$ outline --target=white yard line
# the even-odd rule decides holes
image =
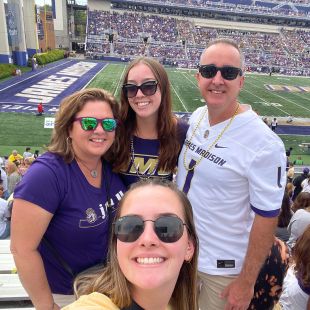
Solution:
[[[277,94],[276,93],[272,93],[276,96],[281,98],[286,101],[291,103],[310,112],[310,109],[307,108],[301,105],[300,105],[293,101]],[[248,82],[252,85],[257,88],[259,88],[259,86],[257,86],[254,84],[250,82]],[[256,78],[253,79],[257,80]],[[285,113],[288,114],[290,113]]]
[[[253,96],[257,97],[258,98],[263,102],[267,103],[268,105],[268,103],[269,102],[264,99],[256,95],[249,91],[244,88],[241,90],[249,93]],[[289,115],[289,113],[276,106],[272,106],[272,108],[275,108],[281,111],[287,115]]]
[[[102,71],[109,65],[107,64],[105,65],[104,65],[102,69],[96,73],[88,83],[84,85],[85,86],[81,89],[85,89],[94,79],[100,72],[101,74],[101,70]]]
[[[184,103],[176,91],[173,85],[171,84],[173,83],[170,83],[173,90],[177,96],[180,101],[186,112],[188,112],[188,110],[185,105]]]
[[[123,79],[124,71],[125,73],[126,66],[124,66],[124,68],[118,82],[115,90],[113,94],[115,96],[117,91],[120,84]]]
[[[30,79],[36,76],[53,69],[68,63],[73,61],[74,60],[69,60],[71,61],[65,62],[63,63],[48,69],[41,71],[38,73],[33,75],[18,82],[10,85],[8,87],[1,89],[0,88],[0,92],[7,89],[24,82],[25,81]]]
[[[187,80],[191,83],[198,89],[199,89],[197,84],[195,83],[189,78],[186,76],[190,73],[186,73],[184,72],[183,74]]]

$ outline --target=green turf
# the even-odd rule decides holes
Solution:
[[[249,103],[260,115],[273,116],[287,116],[291,114],[296,117],[310,118],[310,79],[301,77],[274,76],[253,74],[247,74],[246,76],[244,89],[240,92],[239,100],[243,103]],[[172,94],[174,106],[174,111],[178,111],[183,112],[187,111],[191,112],[201,105],[202,101],[195,77],[196,70],[190,70],[171,68],[167,68],[167,70],[172,87]],[[89,87],[101,87],[109,90],[118,97],[120,92],[121,82],[125,68],[125,64],[110,64],[90,83]],[[296,86],[309,87],[308,92],[272,91],[266,89],[265,85]]]
[[[239,99],[242,103],[249,103],[260,115],[273,116],[286,116],[291,114],[295,117],[303,117],[310,118],[310,92],[306,93],[306,92],[271,91],[266,89],[265,85],[301,86],[308,87],[310,91],[310,78],[294,77],[274,76],[247,74],[244,89],[241,91]],[[32,147],[32,150],[37,149],[42,150],[43,145],[48,144],[50,138],[51,130],[43,128],[43,122],[44,118],[37,117],[33,115],[18,113],[0,113],[0,156],[6,155],[11,153],[12,149],[16,149],[22,153],[27,146]],[[196,70],[190,70],[171,68],[166,68],[171,82],[172,94],[174,106],[174,111],[184,112],[187,111],[191,112],[203,104],[197,85],[195,77]],[[100,87],[108,90],[118,98],[120,94],[122,80],[126,66],[125,64],[120,64],[112,63],[105,67],[91,82],[87,87]],[[286,136],[281,136],[287,148],[291,146],[293,149],[292,156],[302,155],[305,163],[310,165],[310,154],[298,146],[303,142],[310,142],[310,136]]]
[[[310,143],[310,137],[308,136],[300,136],[284,135],[280,135],[280,137],[284,143],[287,149],[290,147],[294,148],[293,149],[291,153],[290,161],[294,161],[297,157],[297,156],[301,156],[303,160],[305,165],[310,165],[310,151],[306,150],[305,148],[301,148],[299,145],[304,142],[306,142]]]
[[[12,68],[10,70],[9,68],[5,69],[4,68],[10,65],[4,64],[0,64],[0,73],[2,69],[4,71],[6,70],[8,75],[9,76],[0,78],[0,82],[10,79],[14,79],[16,77],[12,75],[11,74],[13,70]],[[31,70],[31,68],[26,66],[11,65],[13,66],[11,67],[17,68],[19,68],[21,70],[22,74]]]
[[[17,149],[20,153],[24,152],[27,146],[31,147],[33,151],[37,149],[41,152],[46,144],[49,142],[51,133],[52,130],[43,128],[44,124],[44,117],[38,117],[34,115],[19,113],[0,113],[0,156],[9,155],[13,149]]]

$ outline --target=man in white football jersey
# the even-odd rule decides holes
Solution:
[[[237,98],[244,84],[244,57],[235,42],[224,39],[211,42],[201,55],[199,70],[196,76],[201,94],[207,105],[197,109],[190,118],[190,127],[179,158],[177,181],[178,187],[188,194],[194,210],[194,216],[200,244],[199,264],[198,268],[202,283],[199,300],[201,310],[236,309],[240,310],[247,309],[253,296],[255,281],[274,239],[273,235],[281,205],[286,180],[285,171],[286,159],[284,146],[280,138],[267,127],[249,105],[239,103]]]

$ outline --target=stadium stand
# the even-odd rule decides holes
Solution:
[[[102,59],[107,56],[121,57],[126,59],[141,55],[156,57],[165,64],[174,65],[180,67],[195,68],[199,61],[199,56],[209,40],[219,37],[231,38],[239,42],[240,47],[245,51],[248,70],[267,73],[271,71],[291,75],[310,76],[310,32],[306,30],[281,28],[270,33],[255,31],[249,31],[237,29],[231,29],[211,28],[203,25],[194,20],[182,19],[161,15],[148,14],[133,12],[88,10],[88,17],[86,55],[91,58]],[[111,33],[113,38],[111,41]]]
[[[189,8],[201,11],[217,11],[228,12],[236,14],[245,13],[251,15],[281,16],[288,18],[306,18],[310,11],[310,6],[307,0],[298,1],[298,0],[288,2],[284,1],[240,0],[225,0],[221,1],[217,0],[168,0],[170,1],[156,0],[149,1],[141,0],[132,0],[122,1],[116,0],[111,1],[117,5],[115,6],[125,7],[119,3],[122,2],[133,3],[133,5],[146,4],[146,3],[151,6],[153,11],[159,11],[163,12],[162,8],[158,8],[158,6],[166,7],[170,8],[169,13],[173,12],[177,14],[183,8],[187,9]]]

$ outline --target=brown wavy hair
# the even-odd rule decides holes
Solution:
[[[304,286],[310,286],[310,257],[309,253],[310,245],[310,225],[308,225],[308,226],[304,232],[301,236],[297,241],[293,249],[293,259],[295,263],[295,265],[294,269],[298,276]]]
[[[131,62],[127,68],[124,77],[123,84],[126,84],[128,80],[128,75],[131,69],[138,64],[142,63],[149,67],[153,73],[160,89],[161,93],[161,102],[159,107],[157,125],[158,137],[160,144],[158,161],[159,159],[158,170],[162,169],[168,172],[174,172],[178,158],[178,155],[181,147],[177,137],[177,121],[172,111],[172,103],[170,85],[167,73],[162,65],[157,60],[146,57],[140,57]],[[121,106],[120,117],[122,125],[120,129],[121,133],[116,140],[116,146],[113,167],[114,165],[114,171],[119,172],[126,169],[130,161],[130,144],[131,138],[137,127],[136,118],[136,114],[130,106],[127,98],[122,91],[121,96]]]
[[[310,193],[306,192],[302,192],[298,194],[292,206],[293,213],[300,209],[308,209],[306,208],[310,207]]]
[[[96,88],[90,88],[78,91],[67,97],[61,102],[59,110],[56,114],[55,125],[52,134],[51,141],[48,147],[47,146],[48,151],[58,154],[63,158],[65,162],[70,163],[74,158],[74,154],[69,136],[69,132],[72,127],[74,119],[77,113],[81,111],[86,103],[90,101],[98,100],[107,102],[110,106],[112,110],[114,118],[118,119],[119,115],[119,105],[115,98],[108,92],[104,90]],[[116,128],[116,136],[118,133],[118,128]]]
[[[184,261],[179,274],[170,302],[173,309],[184,310],[198,310],[197,297],[197,273],[198,251],[198,239],[194,224],[192,208],[190,203],[186,195],[176,187],[175,183],[159,180],[161,179],[150,179],[143,180],[133,184],[123,197],[118,208],[115,220],[117,220],[120,216],[122,208],[126,205],[126,197],[136,189],[146,186],[162,186],[167,187],[173,191],[179,199],[183,207],[185,222],[187,224],[189,237],[192,241],[194,245],[194,254],[189,262]],[[116,247],[117,245],[117,239],[114,233],[114,226],[113,224],[108,256],[108,262],[106,267],[94,267],[85,271],[78,276],[74,283],[74,290],[77,297],[95,292],[98,292],[106,295],[121,309],[130,306],[132,302],[129,288],[130,284],[122,273],[118,263]]]

